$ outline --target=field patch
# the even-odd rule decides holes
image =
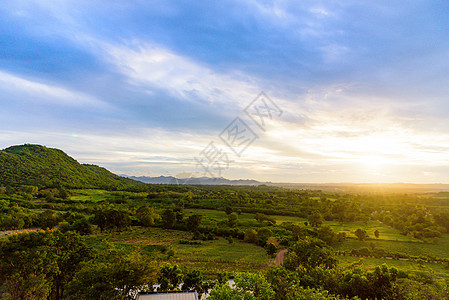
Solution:
[[[219,272],[261,270],[267,268],[269,263],[270,258],[262,247],[251,244],[235,239],[233,243],[229,243],[225,238],[219,238],[208,241],[200,241],[202,244],[196,245],[179,244],[181,240],[190,240],[193,233],[174,230],[169,230],[151,227],[147,228],[141,227],[134,227],[133,230],[120,232],[104,233],[98,233],[88,237],[88,241],[94,246],[101,241],[107,241],[130,250],[134,248],[139,247],[148,253],[159,253],[158,256],[162,257],[164,261],[176,263],[185,267],[198,269],[208,274],[215,274]],[[172,251],[171,255],[166,254],[170,251]]]

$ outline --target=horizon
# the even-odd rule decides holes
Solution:
[[[190,179],[188,178],[199,179],[203,178],[212,179],[221,179],[233,181],[256,181],[262,184],[279,184],[286,185],[290,184],[295,185],[309,184],[314,185],[438,185],[449,186],[449,183],[438,182],[430,183],[401,182],[336,182],[284,182],[262,181],[255,178],[236,178],[232,179],[221,176],[222,177],[209,177],[207,176],[195,177],[195,175],[206,175],[208,174],[183,173],[172,175],[156,175],[152,176],[144,175],[133,175],[121,173],[117,173],[111,172],[114,174],[123,177],[134,178],[159,178],[161,177],[168,178],[172,177],[178,179]],[[0,150],[1,151],[11,147],[32,146],[42,146],[47,148],[60,150],[65,153],[63,149],[56,148],[52,148],[45,145],[33,144],[25,143],[27,144],[15,145],[11,145],[6,148]],[[94,164],[91,162],[79,162],[75,157],[71,157],[81,164]],[[104,166],[98,165],[100,167]]]
[[[114,173],[132,176],[177,176],[185,174],[278,183],[449,184],[449,105],[448,8],[443,2],[359,3],[351,1],[328,2],[262,1],[238,1],[182,3],[174,1],[130,4],[124,1],[87,3],[83,2],[19,1],[0,8],[3,17],[0,21],[0,101],[3,111],[0,121],[0,148],[29,143],[60,149],[80,162],[100,165]]]

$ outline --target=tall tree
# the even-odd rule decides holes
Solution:
[[[308,219],[309,222],[311,226],[316,227],[322,226],[321,225],[324,220],[320,212],[316,211],[310,215]]]
[[[92,250],[88,248],[84,241],[78,233],[71,231],[64,233],[57,231],[54,234],[54,239],[53,254],[55,255],[58,271],[53,277],[54,287],[52,293],[54,295],[54,299],[58,300],[63,299],[65,287],[75,274],[75,272],[79,270],[81,266],[81,262],[92,256]]]

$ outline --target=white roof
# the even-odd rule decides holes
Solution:
[[[138,300],[198,300],[197,293],[195,292],[174,292],[170,293],[162,293],[140,294],[138,298]]]

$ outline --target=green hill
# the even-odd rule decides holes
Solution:
[[[31,185],[42,187],[54,187],[59,186],[71,188],[92,188],[123,189],[138,186],[142,186],[143,184],[130,179],[118,176],[101,167],[94,165],[86,165],[78,163],[77,161],[59,149],[48,148],[40,145],[36,145],[24,144],[26,145],[13,146],[0,151],[0,185],[7,186]]]

